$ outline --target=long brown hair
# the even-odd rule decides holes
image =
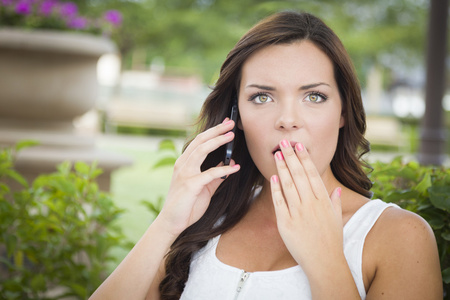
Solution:
[[[339,87],[345,121],[345,125],[340,129],[337,149],[330,165],[335,176],[343,185],[364,196],[370,197],[371,183],[363,169],[364,163],[360,157],[369,151],[369,143],[364,137],[366,125],[359,84],[349,56],[339,39],[331,29],[315,16],[307,13],[283,12],[273,15],[263,20],[248,31],[229,53],[221,68],[219,79],[204,103],[199,119],[200,132],[219,124],[229,114],[233,98],[238,96],[242,64],[256,51],[270,45],[293,42],[307,39],[320,48],[333,62],[335,79]],[[182,232],[173,244],[166,258],[166,274],[160,285],[161,299],[179,299],[188,278],[192,254],[206,245],[208,240],[232,228],[247,212],[252,200],[255,188],[263,182],[263,178],[250,157],[243,132],[237,129],[236,133],[233,159],[242,166],[240,171],[225,180],[213,196],[206,212],[197,222]],[[216,165],[223,159],[224,151],[223,147],[208,155],[200,169],[205,170]],[[217,226],[220,217],[226,218]]]

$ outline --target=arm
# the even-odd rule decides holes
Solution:
[[[161,279],[157,274],[165,256],[174,240],[181,232],[199,219],[205,212],[214,193],[223,180],[222,177],[230,175],[239,170],[239,165],[219,166],[201,172],[200,167],[208,154],[233,139],[235,135],[230,131],[234,126],[234,122],[226,119],[224,122],[200,134],[194,139],[176,162],[166,202],[160,214],[148,229],[140,240],[116,269],[89,299],[145,299],[146,295],[159,295],[156,290]]]
[[[376,255],[376,272],[368,291],[366,299],[404,299],[419,300],[423,299],[436,300],[443,300],[443,289],[437,247],[434,235],[428,223],[419,216],[408,211],[392,208],[383,213],[377,223],[369,234],[366,241],[367,250]]]

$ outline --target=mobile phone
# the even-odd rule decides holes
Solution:
[[[233,151],[234,139],[225,145],[225,150],[224,165],[229,165],[231,160],[232,153]],[[230,118],[232,120],[235,122],[235,126],[233,127],[232,132],[235,133],[236,129],[237,122],[238,116],[238,110],[237,99],[235,98],[234,102],[231,109]]]

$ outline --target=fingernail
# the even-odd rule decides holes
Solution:
[[[227,137],[232,135],[233,134],[230,130],[230,132],[228,132],[225,134],[223,135]]]
[[[341,197],[341,195],[342,191],[340,187],[338,187],[337,192],[338,196]]]
[[[229,118],[227,117],[223,120],[222,124],[225,124],[228,120],[229,122]]]
[[[284,157],[281,151],[277,151],[275,154],[276,158],[281,161],[282,159],[283,161]]]
[[[282,140],[281,142],[281,146],[285,148],[288,148],[290,145],[288,141],[286,140]]]
[[[279,181],[278,176],[277,175],[273,175],[271,178],[272,182],[274,183],[278,183]]]
[[[240,165],[238,164],[236,164],[231,167],[235,168],[240,168]]]
[[[295,147],[296,147],[297,151],[301,152],[302,151],[304,150],[304,146],[300,143],[297,143]]]

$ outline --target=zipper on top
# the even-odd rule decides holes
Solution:
[[[246,281],[250,275],[250,273],[245,271],[242,271],[239,282],[238,283],[236,290],[235,298],[233,299],[237,300],[241,291],[243,288]]]

